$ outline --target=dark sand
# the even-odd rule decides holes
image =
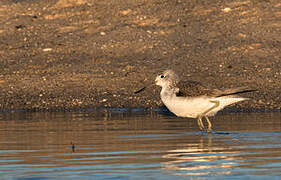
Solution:
[[[159,95],[160,87],[151,85],[137,95],[133,93],[139,89],[154,83],[155,76],[165,69],[171,68],[177,71],[183,78],[199,81],[212,87],[221,88],[248,86],[259,91],[244,95],[253,99],[249,101],[241,103],[236,107],[244,108],[281,109],[280,89],[281,85],[281,0],[215,0],[211,1],[201,0],[148,0],[129,0],[125,1],[103,0],[0,0],[0,110],[6,110],[25,109],[30,110],[51,110],[96,107],[157,107],[162,105]]]

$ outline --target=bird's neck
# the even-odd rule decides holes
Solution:
[[[177,88],[166,87],[162,87],[160,95],[161,97],[161,99],[172,98],[170,97],[176,96],[176,94],[178,90]]]

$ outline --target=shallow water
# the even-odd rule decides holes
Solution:
[[[105,110],[98,111],[31,113],[26,112],[0,113],[0,179],[135,179],[226,179],[263,179],[267,178],[278,179],[281,174],[281,113],[220,113],[215,117],[211,119],[213,126],[217,133],[209,134],[199,132],[196,120],[180,118],[160,112],[126,111],[120,111],[114,112]]]

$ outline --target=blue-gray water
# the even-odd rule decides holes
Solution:
[[[30,112],[0,113],[0,179],[34,179],[126,179],[138,180],[149,179],[168,179],[267,179],[279,179],[281,174],[281,113],[221,113],[211,119],[214,129],[219,133],[209,134],[199,132],[196,121],[192,119],[186,119],[154,112],[111,112],[106,111],[95,111],[39,113]]]

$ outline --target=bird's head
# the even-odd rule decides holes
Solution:
[[[155,84],[162,87],[163,88],[171,87],[170,88],[176,87],[177,84],[180,80],[178,75],[172,70],[167,70],[165,71],[161,74],[157,76],[155,80]]]

